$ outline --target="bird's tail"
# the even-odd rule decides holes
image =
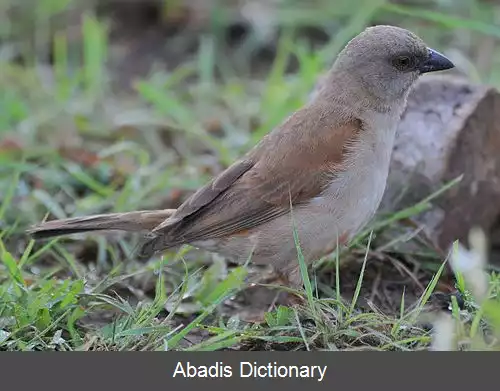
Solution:
[[[174,213],[176,209],[166,209],[162,210],[150,210],[121,213],[115,213],[95,215],[83,217],[78,217],[56,220],[40,223],[30,228],[27,232],[35,239],[40,239],[85,232],[94,231],[117,230],[131,232],[151,231]]]

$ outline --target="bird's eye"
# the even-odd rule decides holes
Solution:
[[[407,56],[398,56],[400,57],[395,58],[393,62],[393,65],[398,69],[402,71],[406,70],[410,68],[412,64],[411,58]]]

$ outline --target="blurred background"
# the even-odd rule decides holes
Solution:
[[[17,273],[40,290],[49,279],[58,278],[45,288],[68,296],[68,292],[109,293],[109,289],[137,302],[158,296],[158,274],[144,266],[122,262],[132,254],[136,243],[116,234],[34,244],[23,233],[26,226],[44,219],[115,211],[178,206],[186,197],[255,144],[266,133],[306,101],[317,79],[330,65],[347,41],[367,26],[375,24],[392,24],[410,29],[457,64],[455,71],[473,81],[500,87],[500,2],[489,0],[157,0],[0,0],[0,223],[4,270],[13,273],[12,258],[21,264]],[[186,273],[195,276],[182,295],[197,299],[175,309],[184,316],[198,315],[209,287],[228,273],[224,265],[206,254],[194,253],[186,265],[178,262],[179,255],[170,255],[163,283],[167,294],[175,292]],[[38,312],[25,318],[26,325],[45,319]],[[84,314],[71,312],[78,321]],[[440,264],[428,267],[434,272]],[[47,309],[52,321],[56,315]]]

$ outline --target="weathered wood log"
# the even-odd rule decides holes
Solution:
[[[381,211],[398,210],[412,205],[438,190],[446,183],[462,175],[461,181],[432,201],[433,208],[415,217],[416,221],[439,249],[447,252],[452,242],[458,239],[466,245],[469,231],[473,226],[480,227],[489,234],[500,217],[500,94],[494,87],[473,84],[468,80],[446,75],[423,77],[409,96],[407,107],[400,123],[393,153],[387,187],[381,207]]]

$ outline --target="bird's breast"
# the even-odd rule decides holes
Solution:
[[[334,173],[330,182],[321,195],[312,200],[311,204],[317,209],[319,215],[323,215],[322,219],[329,219],[331,227],[341,234],[349,232],[350,238],[366,225],[373,216],[378,208],[385,190],[397,122],[387,120],[375,129],[366,128],[359,139],[354,143],[346,156],[343,170]]]

